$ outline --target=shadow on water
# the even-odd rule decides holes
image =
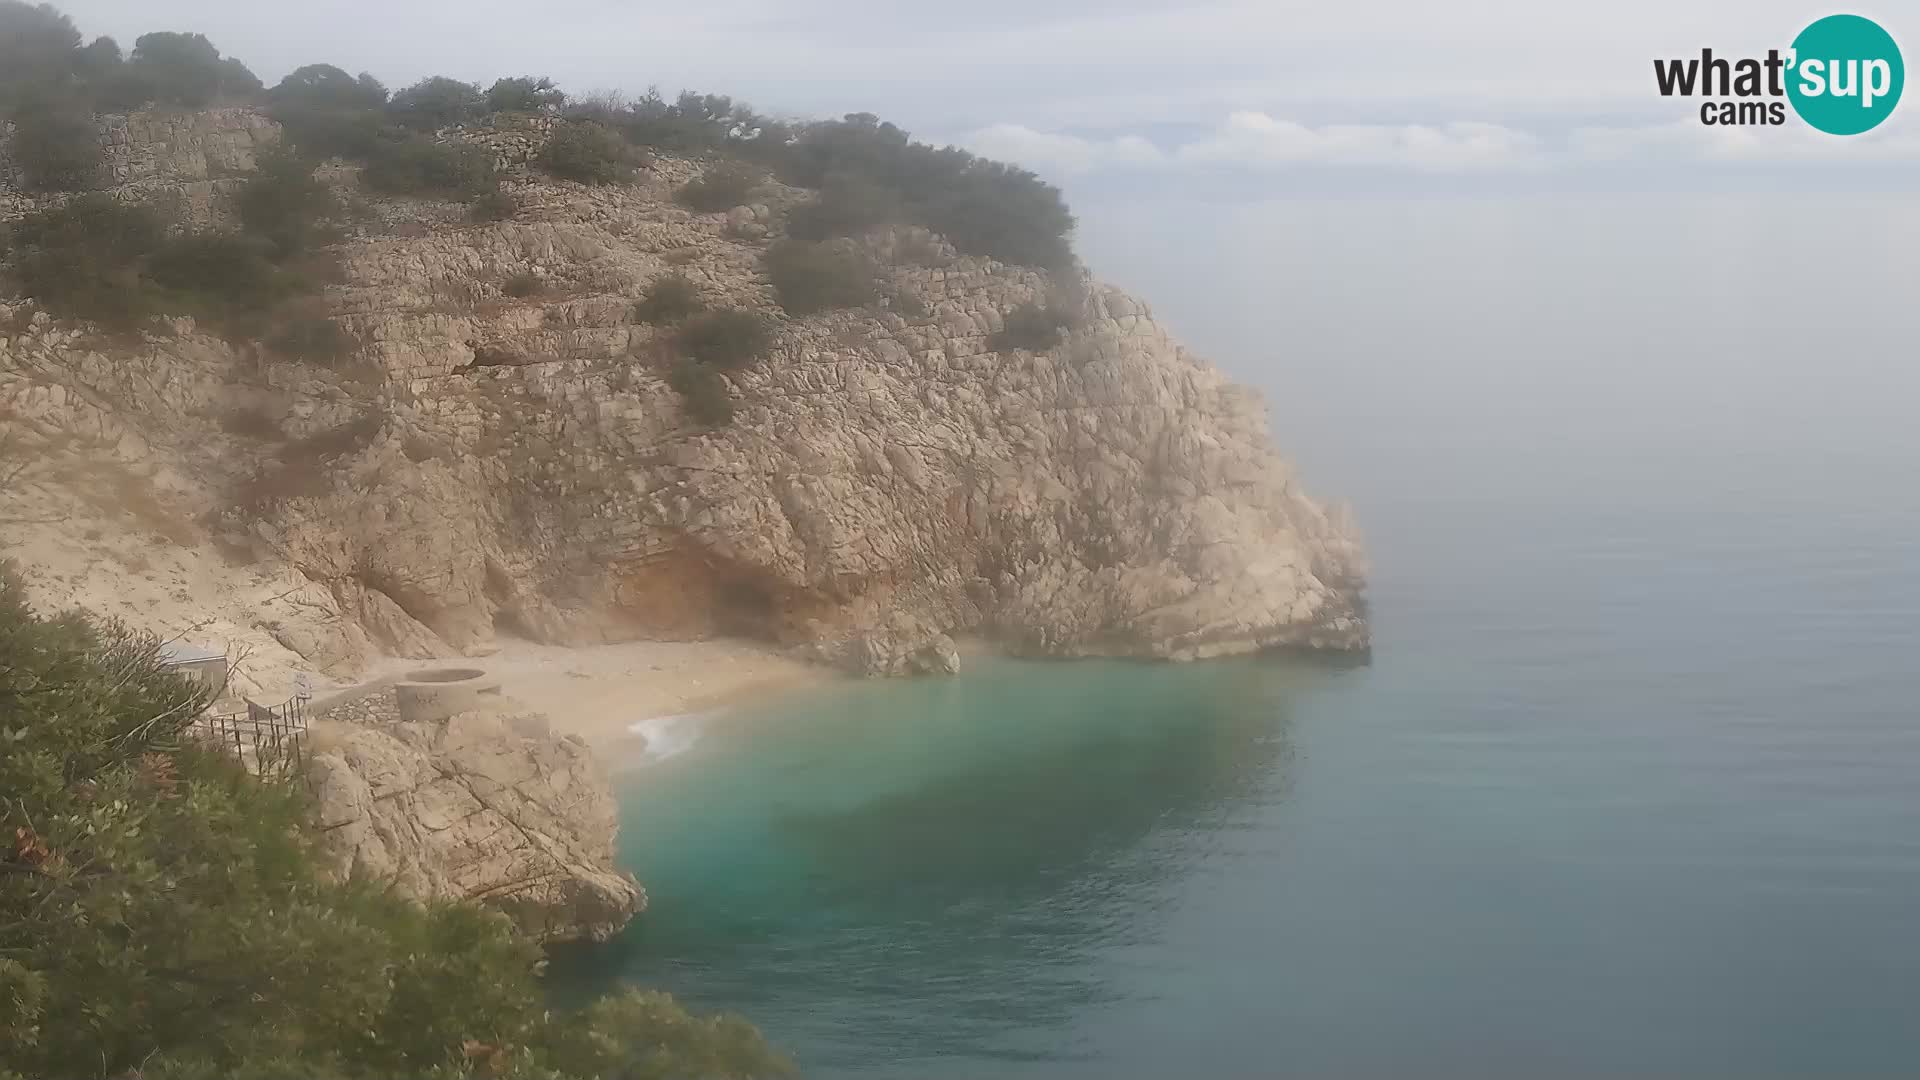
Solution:
[[[625,980],[669,989],[702,1006],[741,1010],[809,1064],[848,1067],[953,1053],[1006,1057],[1058,1054],[1057,1029],[1102,998],[1099,957],[1116,943],[1153,939],[1185,879],[1246,809],[1285,797],[1289,702],[1325,675],[1324,668],[1294,658],[1272,657],[1197,665],[987,662],[960,679],[850,684],[717,721],[693,752],[627,777],[622,793],[622,859],[649,887],[652,909],[611,946],[555,957],[555,983],[574,993]]]

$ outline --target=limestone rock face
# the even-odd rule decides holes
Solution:
[[[661,155],[633,186],[592,188],[548,181],[522,166],[545,133],[538,125],[505,133],[455,132],[442,136],[497,143],[519,211],[514,220],[474,226],[459,204],[366,199],[370,212],[339,251],[345,282],[328,290],[333,319],[361,343],[352,373],[294,364],[174,360],[225,352],[189,326],[129,357],[102,357],[48,327],[0,344],[0,405],[47,416],[56,391],[185,463],[210,495],[200,514],[231,548],[320,588],[319,626],[277,618],[271,640],[335,671],[375,652],[423,657],[487,651],[501,632],[564,645],[738,633],[778,639],[801,654],[878,675],[955,669],[949,635],[972,633],[1024,654],[1192,659],[1278,646],[1365,649],[1364,555],[1349,515],[1309,498],[1269,441],[1264,402],[1176,343],[1141,301],[1094,282],[965,256],[923,229],[877,230],[860,240],[881,269],[882,303],[796,319],[780,312],[759,263],[803,193],[768,182],[730,213],[694,214],[671,195],[700,166]],[[674,329],[638,321],[633,302],[663,273],[691,278],[708,305],[757,309],[776,325],[775,344],[760,362],[727,374],[737,416],[721,430],[693,423],[668,385]],[[1036,352],[999,339],[1007,314],[1027,303],[1047,303],[1070,318],[1060,342]],[[271,434],[248,439],[230,420],[243,403]]]
[[[472,900],[504,912],[525,930],[543,940],[608,939],[645,906],[645,894],[632,878],[612,869],[617,815],[604,772],[578,737],[554,735],[543,717],[506,708],[459,713],[440,723],[399,721],[374,725],[321,722],[315,725],[310,766],[324,843],[342,873],[392,882],[406,894],[423,899]]]

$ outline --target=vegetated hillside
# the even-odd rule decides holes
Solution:
[[[504,916],[474,905],[411,901],[373,881],[340,883],[327,874],[304,791],[289,782],[260,780],[186,730],[202,703],[194,686],[156,663],[154,642],[74,615],[45,620],[31,612],[9,567],[0,563],[0,895],[0,1078],[7,1080],[141,1080],[437,1078],[544,1080],[617,1076],[741,1078],[787,1075],[787,1064],[742,1019],[692,1017],[665,995],[628,990],[580,1009],[550,1009],[537,977],[540,949]]]
[[[1057,190],[1013,167],[919,144],[871,116],[786,125],[716,96],[570,102],[544,78],[505,79],[487,89],[435,78],[391,95],[370,78],[316,65],[258,91],[209,45],[158,68],[145,38],[130,57],[72,38],[43,80],[94,106],[124,105],[128,79],[154,107],[89,120],[98,161],[87,168],[78,125],[65,142],[21,140],[45,102],[16,92],[5,158],[11,334],[0,343],[0,404],[41,462],[14,480],[15,504],[54,521],[18,526],[43,592],[112,579],[108,608],[154,583],[125,564],[160,557],[162,606],[205,613],[207,631],[254,644],[263,673],[298,665],[346,676],[379,652],[421,657],[486,649],[499,632],[565,643],[746,632],[874,673],[953,668],[950,632],[981,632],[1029,653],[1196,657],[1284,644],[1363,647],[1362,558],[1349,522],[1305,497],[1268,443],[1262,403],[1172,342],[1141,303],[1090,281],[1070,255],[1071,218]],[[131,495],[168,542],[130,553],[101,515]]]

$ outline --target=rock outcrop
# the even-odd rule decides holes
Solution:
[[[187,222],[203,226],[224,217],[224,198],[236,190],[257,164],[257,154],[279,140],[279,127],[253,107],[226,107],[197,111],[165,109],[103,117],[100,126],[103,175],[122,198],[161,198]],[[18,172],[6,156],[4,140],[0,140],[0,218],[31,208],[33,200],[21,193]]]
[[[1111,288],[963,255],[920,229],[879,230],[860,241],[883,269],[883,304],[796,319],[779,315],[759,262],[800,193],[770,182],[730,213],[696,214],[674,203],[670,191],[705,166],[662,156],[630,189],[552,183],[519,167],[545,132],[537,130],[448,134],[497,146],[521,210],[514,221],[472,226],[458,205],[380,200],[340,251],[345,283],[328,291],[333,318],[362,344],[355,365],[337,372],[240,356],[187,325],[123,358],[38,321],[0,338],[0,410],[31,408],[51,432],[81,404],[133,433],[198,492],[192,519],[226,547],[317,586],[325,618],[279,621],[270,643],[342,672],[378,652],[424,657],[486,650],[499,632],[565,644],[738,632],[775,639],[806,655],[877,674],[956,669],[950,634],[973,633],[1025,654],[1194,658],[1274,647],[1365,648],[1364,558],[1350,519],[1308,497],[1270,444],[1262,400],[1179,346],[1141,302]],[[692,277],[709,305],[745,305],[777,320],[777,344],[761,364],[729,374],[737,419],[718,431],[691,422],[667,383],[673,331],[636,320],[632,302],[667,271]],[[1057,345],[1036,352],[1004,345],[996,335],[1021,304],[1063,304],[1074,324]],[[103,367],[143,364],[169,404]]]
[[[370,724],[319,721],[311,732],[310,772],[323,842],[344,875],[391,882],[405,894],[421,899],[470,900],[507,913],[526,931],[543,940],[608,939],[645,906],[645,895],[633,879],[612,869],[617,815],[604,770],[579,738],[554,734],[545,718],[502,701],[497,707],[459,712],[449,717]]]

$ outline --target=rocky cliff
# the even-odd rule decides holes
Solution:
[[[103,341],[16,304],[0,310],[0,421],[17,449],[39,456],[41,483],[26,474],[12,490],[14,551],[38,552],[40,592],[76,585],[111,607],[152,582],[124,564],[157,561],[168,598],[212,590],[202,607],[222,634],[253,643],[259,657],[347,675],[380,653],[425,657],[485,650],[499,633],[564,643],[736,633],[767,637],[819,658],[876,674],[949,667],[952,633],[980,634],[1026,654],[1194,658],[1280,646],[1364,648],[1363,556],[1351,522],[1308,497],[1269,442],[1263,402],[1173,341],[1144,304],[1113,289],[958,254],[939,238],[911,228],[877,232],[862,241],[884,269],[888,305],[798,318],[779,315],[758,263],[799,192],[769,183],[730,213],[697,214],[673,203],[671,190],[706,166],[663,157],[631,188],[592,188],[542,179],[519,166],[537,132],[452,134],[499,143],[520,210],[512,221],[470,225],[458,204],[372,199],[341,254],[344,281],[327,292],[328,314],[358,342],[356,362],[335,370],[271,360],[182,323],[137,345]],[[730,374],[738,417],[723,430],[692,423],[667,383],[669,331],[635,320],[632,305],[650,281],[671,270],[694,279],[710,304],[746,305],[777,317],[777,343],[762,364]],[[162,143],[181,127],[243,171],[265,122],[241,111],[168,125],[137,117],[121,127]],[[1051,350],[995,349],[992,336],[1021,303],[1073,295],[1076,327]],[[133,526],[173,535],[144,551],[106,550],[82,569],[73,553],[101,546],[99,515],[131,498],[145,509]],[[125,156],[156,168],[192,169],[194,154],[134,145]]]
[[[604,769],[578,737],[555,735],[546,719],[502,699],[492,706],[428,718],[382,715],[377,723],[317,721],[310,732],[309,772],[322,842],[344,875],[387,881],[408,895],[422,899],[473,901],[506,913],[523,929],[540,940],[609,939],[645,905],[645,895],[631,877],[613,870],[616,812]]]

